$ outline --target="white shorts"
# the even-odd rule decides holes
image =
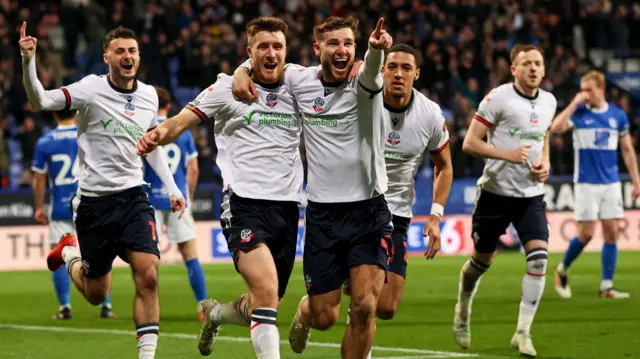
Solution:
[[[170,210],[155,210],[156,227],[158,232],[158,239],[163,231],[163,225],[167,225],[167,238],[170,243],[182,243],[196,238],[195,223],[190,208],[187,208],[182,218],[178,220],[179,212],[174,213]]]
[[[49,230],[48,239],[50,244],[57,244],[60,240],[63,235],[67,233],[75,233],[75,228],[72,220],[60,220],[56,221],[49,221]]]
[[[574,188],[575,205],[574,210],[575,216],[578,221],[594,221],[600,219],[615,219],[624,218],[624,212],[622,196],[622,189],[620,181],[615,183],[605,184],[575,183]]]

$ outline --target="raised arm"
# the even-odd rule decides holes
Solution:
[[[372,33],[369,39],[368,51],[365,53],[364,63],[360,69],[358,80],[361,86],[372,93],[380,91],[383,85],[383,79],[381,71],[384,61],[384,50],[390,48],[393,43],[393,39],[382,27],[385,19],[380,18],[375,29]]]
[[[19,44],[22,57],[23,81],[24,85],[29,101],[34,108],[38,110],[61,110],[67,107],[70,101],[67,101],[67,95],[61,89],[46,91],[37,76],[35,53],[37,44],[37,38],[30,36],[26,36],[26,22],[23,22],[20,32],[20,37]]]

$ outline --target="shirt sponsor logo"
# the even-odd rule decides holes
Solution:
[[[388,151],[384,151],[384,156],[385,158],[402,160],[406,160],[410,158],[411,156],[411,154],[396,152]]]

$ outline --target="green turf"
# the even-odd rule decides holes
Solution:
[[[49,319],[57,307],[50,274],[46,272],[0,272],[0,325],[13,324],[30,326],[22,329],[0,328],[0,358],[40,359],[133,358],[137,356],[135,335],[121,332],[134,330],[131,314],[133,289],[129,271],[117,268],[114,272],[112,303],[119,318],[111,320],[98,319],[98,309],[86,304],[73,289],[73,320],[61,322]],[[600,272],[599,254],[584,254],[572,269],[571,282],[574,296],[573,300],[562,300],[554,293],[552,276],[548,276],[546,290],[531,333],[540,358],[638,358],[640,319],[638,300],[640,285],[636,275],[640,270],[640,252],[619,253],[616,286],[632,293],[632,299],[618,301],[598,299]],[[446,358],[460,352],[453,340],[451,332],[453,309],[456,299],[458,274],[465,257],[440,257],[431,263],[418,258],[411,258],[406,292],[397,317],[391,322],[379,322],[375,345],[388,348],[420,349],[425,352],[401,350],[374,351],[374,357],[413,358]],[[475,300],[472,321],[472,344],[467,353],[474,353],[479,358],[496,358],[515,357],[517,353],[508,345],[515,328],[519,305],[521,280],[524,269],[524,257],[519,254],[500,254],[483,280]],[[161,307],[161,331],[157,358],[199,358],[195,339],[200,327],[196,317],[195,305],[183,265],[161,267],[160,279]],[[205,266],[209,294],[222,301],[230,301],[243,291],[244,285],[230,264]],[[221,336],[243,338],[245,342],[235,342],[228,339],[219,341],[212,356],[216,358],[254,358],[251,344],[247,341],[248,329],[225,326]],[[286,340],[294,308],[304,291],[300,263],[298,263],[279,313],[281,339]],[[338,347],[312,346],[301,356],[294,354],[286,345],[282,345],[282,358],[340,358]],[[327,332],[313,331],[312,341],[339,344],[345,329],[344,305],[343,314],[337,325]],[[561,259],[557,254],[551,257],[551,268]],[[87,332],[86,330],[116,330],[111,333]],[[435,354],[427,351],[441,351],[446,353]],[[50,328],[68,329],[54,332]]]

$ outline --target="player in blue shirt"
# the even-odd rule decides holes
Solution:
[[[203,270],[198,259],[196,238],[195,223],[192,215],[190,202],[194,197],[199,174],[197,152],[194,139],[190,131],[183,133],[174,143],[164,146],[169,167],[173,174],[176,184],[183,194],[187,194],[187,208],[181,221],[178,217],[179,213],[172,213],[171,206],[167,190],[158,176],[145,159],[145,181],[150,184],[148,191],[150,204],[155,208],[156,228],[159,238],[165,224],[167,229],[167,238],[170,243],[176,244],[185,262],[190,283],[197,301],[197,309],[202,321],[202,303],[207,297],[205,280]],[[158,120],[159,124],[166,119],[171,106],[170,94],[163,88],[155,87],[159,99]]]
[[[574,173],[575,191],[575,215],[578,222],[578,236],[572,239],[562,261],[555,270],[555,289],[562,298],[571,298],[571,292],[568,282],[568,268],[594,236],[597,219],[601,222],[604,241],[601,254],[602,276],[600,295],[605,298],[629,298],[629,293],[620,292],[613,287],[613,279],[617,257],[618,220],[624,217],[621,185],[618,173],[617,150],[620,145],[622,157],[632,178],[632,198],[634,202],[640,194],[640,179],[636,157],[629,131],[629,121],[623,110],[607,102],[605,98],[605,77],[600,71],[590,71],[581,78],[580,91],[569,105],[555,119],[551,129],[555,133],[562,133],[573,127],[573,143],[575,151],[575,169]]]
[[[75,233],[71,204],[71,200],[78,188],[76,177],[80,170],[77,159],[78,148],[77,141],[77,128],[75,122],[76,110],[61,110],[53,113],[57,127],[43,135],[37,142],[32,162],[34,199],[35,203],[35,220],[42,224],[49,224],[49,233],[48,237],[51,249],[55,248],[62,236],[67,233]],[[70,279],[64,265],[52,274],[54,285],[59,302],[59,312],[53,316],[53,319],[71,319],[70,290]],[[111,295],[102,304],[100,315],[103,319],[115,317],[110,303]],[[43,209],[46,187],[48,176],[51,195],[48,215]]]

